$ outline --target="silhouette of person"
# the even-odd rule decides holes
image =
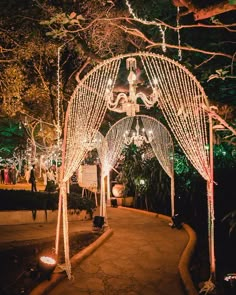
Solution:
[[[36,183],[36,178],[35,169],[35,165],[32,165],[32,168],[30,172],[30,177],[29,181],[31,184],[31,190],[33,193],[33,191],[37,192]]]
[[[4,184],[4,168],[1,168],[1,183]]]

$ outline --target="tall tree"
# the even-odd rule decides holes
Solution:
[[[177,1],[163,0],[158,1],[150,0],[138,0],[108,1],[104,0],[78,1],[63,0],[53,1],[40,0],[19,2],[15,0],[8,1],[4,0],[1,4],[0,38],[1,42],[0,63],[1,72],[0,81],[0,116],[14,116],[20,120],[27,115],[34,120],[41,120],[55,131],[58,124],[58,105],[60,108],[60,119],[63,123],[63,113],[66,109],[69,98],[77,82],[75,77],[79,80],[95,65],[104,59],[123,53],[146,50],[166,55],[181,62],[200,80],[212,103],[217,105],[220,113],[225,119],[229,120],[231,125],[235,125],[235,42],[236,25],[235,20],[235,4],[224,1],[213,0],[209,1],[194,0],[190,1],[182,0]],[[115,115],[108,112],[106,120],[116,120]],[[58,95],[60,95],[60,105],[57,104]],[[230,143],[235,142],[230,137]]]

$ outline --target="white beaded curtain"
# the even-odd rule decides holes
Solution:
[[[68,278],[71,279],[71,267],[69,249],[68,218],[67,213],[67,196],[66,183],[72,175],[78,168],[83,160],[87,150],[86,146],[83,144],[87,139],[88,137],[93,140],[97,130],[99,129],[107,109],[105,98],[104,99],[108,81],[116,81],[121,60],[117,59],[110,62],[104,63],[96,67],[83,78],[73,93],[67,110],[65,123],[62,159],[62,169],[58,210],[58,220],[57,225],[55,246],[56,254],[58,254],[59,250],[60,223],[62,215],[64,246],[65,268]],[[113,88],[114,84],[110,86]]]
[[[104,178],[109,175],[110,170],[114,167],[118,160],[121,154],[124,147],[124,133],[131,128],[133,121],[133,117],[125,117],[114,124],[109,130],[104,139],[104,143],[102,147],[101,162],[102,166],[101,181],[102,188],[101,189],[101,193],[102,205],[100,208],[100,212],[102,216],[105,216],[105,195],[104,182]]]
[[[87,76],[83,79],[74,92],[70,103],[66,138],[65,157],[64,177],[64,181],[67,181],[72,174],[76,170],[83,159],[86,150],[85,146],[80,143],[85,142],[88,136],[92,139],[101,125],[103,119],[107,108],[105,99],[104,99],[108,81],[116,81],[120,63],[118,59],[106,64],[106,66],[96,68]]]
[[[96,148],[98,153],[98,157],[101,153],[101,150],[104,139],[104,138],[103,134],[99,131],[97,131],[96,134],[95,138],[96,144]]]
[[[155,58],[156,57],[151,55],[142,57],[142,61],[150,83],[153,88],[156,82],[161,93],[158,99],[158,104],[168,124],[176,139],[190,161],[205,180],[210,181],[209,155],[209,151],[205,148],[208,143],[206,115],[202,106],[208,104],[204,91],[197,80],[181,65],[164,57],[160,58]]]
[[[133,117],[126,117],[118,121],[112,126],[111,127],[105,137],[106,143],[106,151],[104,159],[103,167],[104,177],[108,174],[112,167],[114,167],[124,147],[124,133],[131,128],[133,121]]]
[[[98,143],[96,148],[97,150],[99,159],[101,163],[102,164],[104,160],[105,152],[106,144],[105,137],[99,132],[97,135],[98,139]]]
[[[147,132],[151,131],[153,135],[153,139],[150,143],[156,157],[164,170],[171,179],[171,205],[172,217],[174,214],[174,194],[175,196],[174,187],[174,147],[172,138],[169,131],[167,129],[162,123],[153,118],[147,116],[141,115],[141,120],[146,131]]]
[[[209,130],[211,127],[211,118],[205,114],[206,109],[210,109],[206,95],[200,84],[192,74],[184,67],[178,63],[170,59],[163,56],[157,56],[153,54],[142,54],[141,59],[147,76],[152,88],[157,85],[160,91],[160,95],[158,98],[158,104],[172,132],[183,151],[192,164],[200,174],[207,182],[208,221],[209,254],[210,260],[210,269],[211,277],[215,277],[215,260],[214,237],[214,204],[213,173],[213,156],[210,157],[210,152],[207,148],[210,139],[207,130],[208,124],[207,119],[209,122]]]
[[[84,139],[83,144],[85,146],[86,150],[91,151],[94,149],[96,149],[98,154],[98,158],[101,151],[102,146],[104,138],[104,137],[101,132],[97,130],[96,132],[95,130],[95,135],[93,135],[93,139],[91,138],[91,134],[87,134]]]

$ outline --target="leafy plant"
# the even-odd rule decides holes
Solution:
[[[70,192],[72,193],[68,194],[68,209],[70,209],[74,211],[74,213],[80,212],[82,210],[86,210],[90,215],[92,219],[93,212],[96,206],[94,200],[91,199],[85,196],[83,197],[82,198],[81,194],[74,192]]]
[[[235,231],[236,227],[236,210],[234,210],[230,212],[225,216],[224,217],[222,220],[222,222],[227,222],[229,226],[229,235],[233,235],[231,234]]]
[[[119,182],[125,185],[125,195],[134,196],[134,207],[154,211],[160,210],[160,204],[162,204],[168,199],[167,197],[170,193],[169,188],[168,177],[163,171],[157,159],[155,158],[149,159],[145,159],[143,156],[146,147],[139,148],[135,145],[130,145],[123,150],[123,159],[119,166],[120,172],[117,178]],[[162,207],[166,207],[165,205]]]
[[[1,196],[0,210],[31,210],[35,213],[38,210],[57,210],[58,206],[58,192],[54,193],[38,192],[33,192],[25,190],[0,190]],[[68,194],[68,210],[74,210],[74,212],[85,210],[92,215],[93,211],[95,207],[95,202],[87,197],[82,197],[80,193],[76,192],[71,192],[73,193]]]

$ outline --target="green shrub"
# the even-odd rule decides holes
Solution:
[[[93,211],[95,207],[95,202],[87,197],[82,197],[81,194],[80,194],[76,192],[71,192],[68,196],[68,209],[74,210],[75,213],[78,209],[79,211],[83,210],[86,210],[91,216],[92,218]]]
[[[33,192],[26,190],[0,190],[0,196],[1,200],[0,205],[0,211],[7,210],[33,210],[31,211],[40,210],[58,210],[58,192],[53,193],[45,192]],[[73,210],[85,210],[92,215],[93,211],[95,207],[95,202],[87,197],[82,197],[80,193],[76,192],[71,192],[68,196],[68,209]]]
[[[33,192],[25,190],[0,190],[1,201],[0,204],[0,210],[56,210],[58,205],[58,193],[52,194],[51,194],[44,192]]]

